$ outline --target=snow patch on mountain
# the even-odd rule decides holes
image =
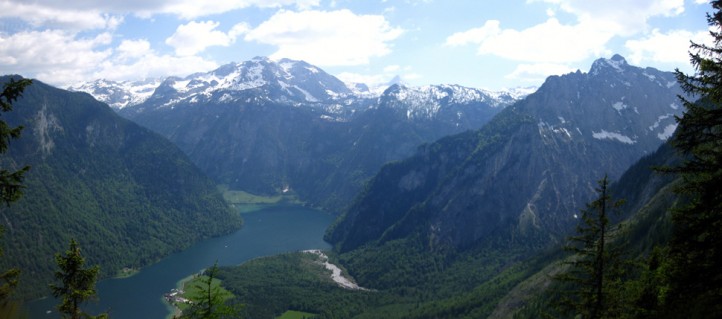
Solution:
[[[625,104],[621,101],[612,104],[612,106],[618,113],[621,113],[622,110],[627,108],[627,105]]]
[[[618,141],[627,144],[632,144],[636,143],[636,140],[622,134],[615,132],[609,132],[605,130],[601,130],[600,132],[593,132],[592,136],[596,139],[602,140],[605,139],[617,140]]]
[[[625,68],[629,67],[628,62],[621,56],[616,54],[609,59],[602,58],[594,61],[590,70],[589,74],[596,76],[602,73],[606,70],[610,69],[619,73],[624,73]]]
[[[655,123],[653,123],[650,127],[649,125],[649,130],[652,131],[659,127],[659,126],[661,123],[663,121],[674,116],[674,114],[670,113],[664,115],[660,115]]]
[[[674,133],[675,132],[678,125],[677,123],[673,123],[666,126],[664,130],[660,133],[657,134],[657,137],[661,140],[665,141],[671,137]]]

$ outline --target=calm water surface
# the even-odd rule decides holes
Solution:
[[[243,228],[233,234],[204,241],[197,244],[184,251],[172,255],[153,265],[146,267],[134,276],[123,279],[111,279],[100,281],[97,286],[99,301],[89,303],[83,308],[92,314],[102,311],[108,311],[112,319],[121,319],[164,318],[169,312],[162,300],[162,295],[174,288],[179,280],[210,266],[217,260],[219,265],[236,265],[253,258],[286,252],[310,249],[327,249],[331,246],[322,240],[324,231],[334,218],[328,214],[299,206],[276,206],[243,215],[245,222]],[[55,311],[56,301],[50,298],[31,302],[27,305],[32,319],[58,318],[60,314]]]

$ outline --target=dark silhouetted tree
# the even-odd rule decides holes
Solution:
[[[22,194],[22,184],[23,176],[29,169],[29,165],[18,170],[12,171],[4,169],[0,169],[0,198],[6,205],[19,199]],[[12,110],[12,103],[16,101],[22,94],[26,86],[32,83],[30,79],[21,79],[17,81],[11,78],[8,82],[3,85],[3,90],[0,96],[0,109],[4,112],[8,112]],[[0,154],[5,153],[8,149],[10,140],[18,138],[23,128],[22,126],[12,127],[2,120],[0,120]]]
[[[707,15],[712,41],[711,46],[692,42],[690,49],[690,60],[696,71],[694,75],[687,75],[677,70],[677,78],[685,92],[693,98],[688,99],[681,97],[685,107],[684,116],[676,118],[679,124],[672,143],[687,159],[679,166],[668,170],[681,174],[682,182],[677,191],[681,196],[683,204],[672,211],[673,231],[668,251],[671,260],[670,279],[670,288],[666,297],[667,309],[666,313],[673,317],[722,318],[722,107],[722,1],[711,1],[713,12]]]
[[[23,176],[29,169],[29,165],[18,170],[13,171],[0,168],[0,199],[6,206],[19,199],[22,194],[22,184]],[[9,300],[9,297],[18,283],[19,269],[13,268],[0,273],[0,317],[10,317],[12,313],[17,313],[17,304]],[[16,81],[11,78],[7,83],[3,84],[3,89],[0,95],[0,110],[3,112],[8,112],[12,110],[12,104],[20,97],[26,86],[31,85],[31,80],[27,79],[23,79]],[[10,140],[18,138],[22,130],[22,126],[12,127],[0,118],[0,154],[6,153]],[[0,239],[4,230],[3,226],[0,223]],[[2,249],[0,245],[0,258],[3,254]]]
[[[60,281],[59,285],[51,284],[50,287],[54,296],[61,299],[61,303],[57,307],[60,313],[62,313],[64,318],[78,319],[81,318],[106,318],[104,314],[97,317],[90,316],[81,311],[80,305],[96,296],[95,284],[97,275],[99,271],[99,266],[84,268],[85,260],[76,241],[72,238],[69,249],[62,255],[57,253],[55,257],[59,270],[55,272],[55,278]]]
[[[597,198],[586,206],[586,209],[581,210],[580,222],[577,228],[577,235],[569,238],[569,243],[564,249],[575,254],[565,263],[569,270],[555,277],[564,288],[562,295],[558,302],[559,307],[562,312],[572,314],[591,319],[610,317],[614,317],[616,296],[611,295],[611,286],[618,283],[622,262],[619,249],[611,249],[610,239],[619,230],[619,226],[610,226],[609,216],[613,209],[621,205],[622,201],[614,201],[608,193],[608,180],[606,176],[598,182]]]
[[[204,275],[195,286],[197,293],[189,298],[192,303],[188,309],[183,311],[181,318],[196,319],[209,319],[236,318],[240,318],[240,305],[227,305],[227,301],[231,296],[228,292],[223,290],[217,282],[216,276],[218,268],[216,262],[212,267],[204,272]]]

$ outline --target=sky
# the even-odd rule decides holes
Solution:
[[[594,60],[620,54],[632,65],[693,73],[687,53],[690,40],[700,43],[711,42],[705,15],[712,7],[704,0],[356,0],[234,0],[212,1],[188,0],[0,0],[0,74],[19,74],[61,87],[102,78],[116,81],[135,80],[210,71],[225,63],[246,61],[258,56],[304,60],[345,81],[381,85],[398,76],[408,85],[451,84],[494,90],[541,85],[547,76],[588,70]]]

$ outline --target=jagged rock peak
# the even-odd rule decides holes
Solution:
[[[596,75],[606,70],[613,70],[620,73],[623,73],[625,69],[630,66],[627,62],[625,58],[618,54],[614,54],[610,59],[602,58],[598,59],[594,61],[588,74]]]

